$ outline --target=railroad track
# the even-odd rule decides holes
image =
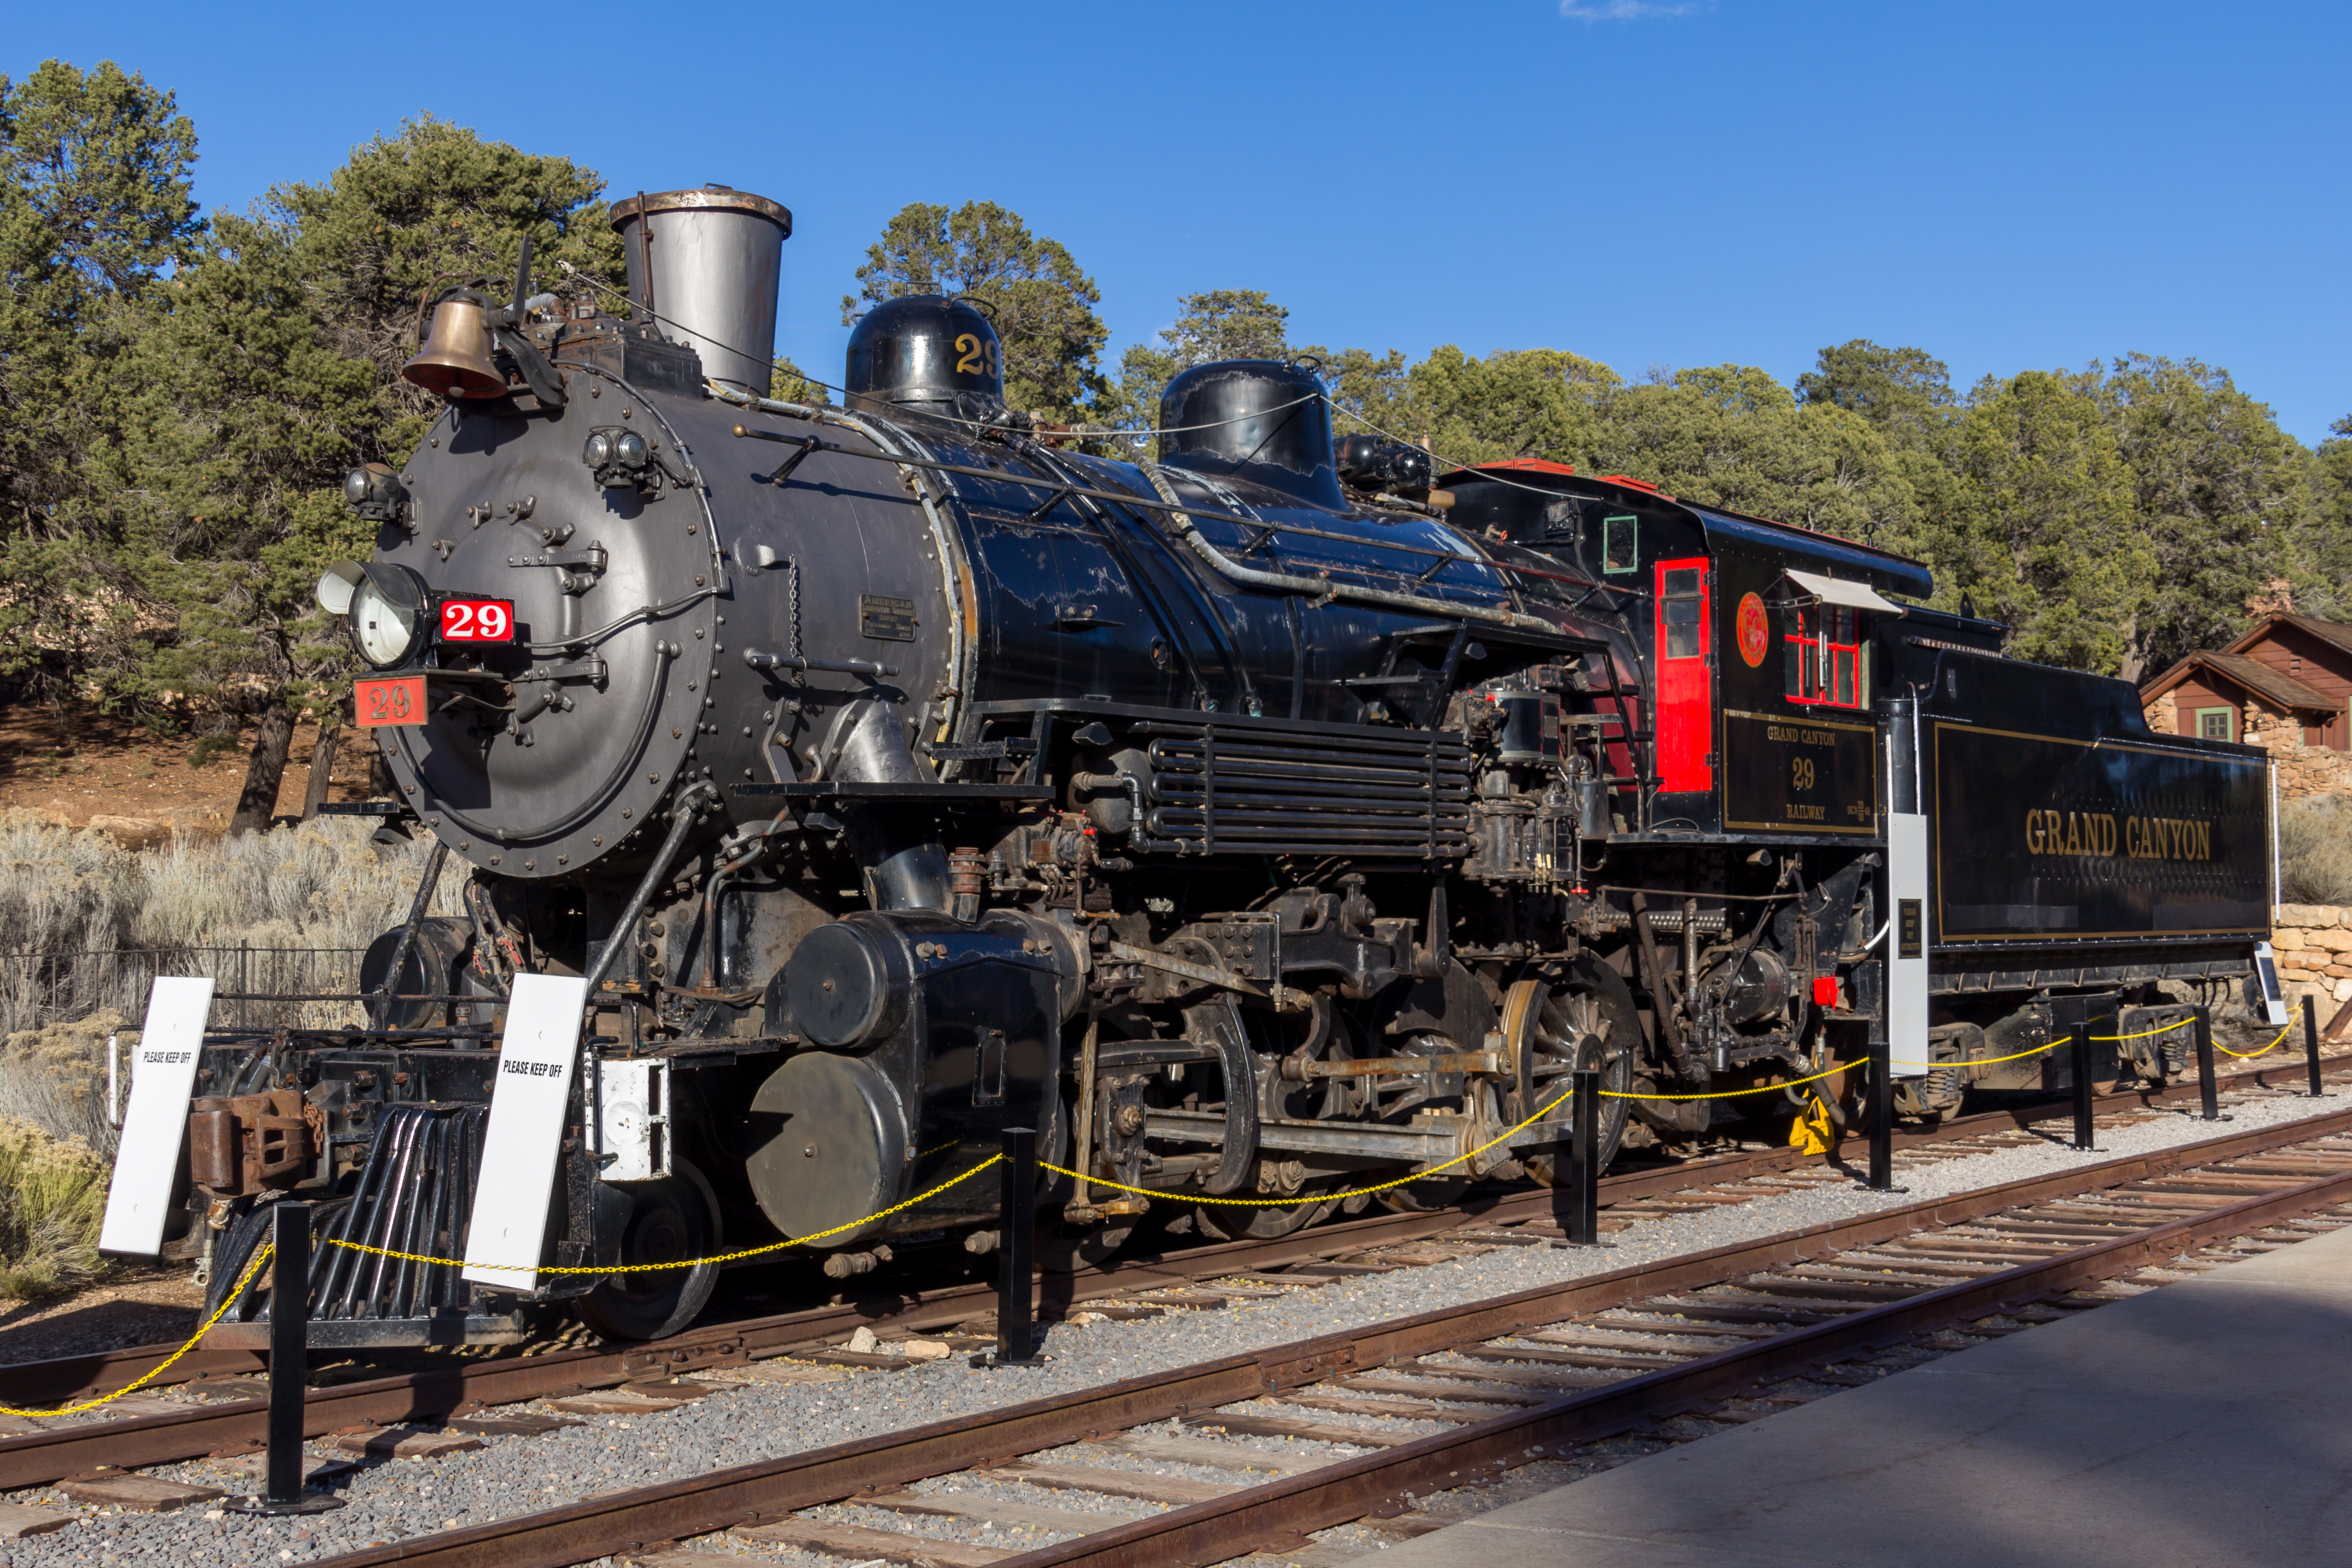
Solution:
[[[1223,1562],[1265,1549],[1303,1563],[1307,1532],[1356,1521],[1410,1535],[1453,1521],[1413,1501],[1678,1420],[1742,1420],[1808,1396],[1786,1389],[1800,1375],[1821,1390],[1874,1378],[1890,1352],[1934,1335],[1939,1350],[2019,1330],[2217,1262],[2352,1224],[2352,1110],[2069,1170],[1419,1314],[865,1440],[720,1470],[323,1560],[340,1568],[554,1568],[614,1554],[683,1564],[675,1543],[724,1530],[736,1544],[936,1568],[1122,1568]],[[984,1523],[1013,1542],[1027,1532],[1068,1537],[1024,1552],[937,1533]]]
[[[340,1386],[312,1390],[316,1433],[354,1424],[422,1421],[463,1410],[712,1371],[790,1353],[831,1354],[859,1328],[903,1336],[961,1325],[984,1314],[994,1298],[992,1284],[968,1282],[940,1287],[860,1292],[835,1304],[699,1327],[664,1341],[446,1358],[369,1379],[352,1365],[336,1369]],[[193,1458],[259,1439],[261,1412],[238,1405],[258,1396],[268,1361],[258,1350],[228,1349],[191,1352],[148,1387],[185,1386],[227,1397],[219,1405],[194,1408],[142,1394],[72,1425],[0,1419],[0,1489],[38,1485],[103,1466],[127,1468]],[[1541,1234],[1554,1211],[1554,1194],[1531,1188],[1503,1194],[1474,1193],[1463,1206],[1433,1213],[1384,1214],[1316,1226],[1281,1238],[1214,1244],[1110,1263],[1041,1281],[1041,1318],[1047,1321],[1089,1304],[1195,1280],[1284,1268],[1442,1236],[1511,1227],[1525,1237]],[[1790,1147],[1703,1157],[1604,1177],[1599,1186],[1604,1229],[1675,1210],[1701,1212],[1787,1191],[1789,1181],[1840,1184],[1849,1177]],[[20,1408],[87,1399],[139,1382],[178,1349],[169,1342],[0,1367],[0,1403]],[[2071,1117],[2071,1100],[1983,1112],[1895,1136],[1898,1161],[1981,1152],[2034,1125]],[[2194,1081],[2100,1097],[2095,1107],[2103,1126],[2120,1126],[2155,1107],[2195,1099]],[[2225,1074],[2216,1080],[2224,1095],[2303,1088],[2303,1066]],[[2330,1077],[2352,1073],[2352,1054],[2323,1059]]]

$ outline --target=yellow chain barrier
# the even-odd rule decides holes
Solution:
[[[1706,1092],[1686,1095],[1636,1094],[1604,1089],[1600,1091],[1604,1097],[1634,1100],[1680,1101],[1737,1097],[1769,1092],[1815,1081],[1845,1070],[1856,1063],[1843,1063],[1822,1072],[1802,1079],[1733,1090]]]
[[[1000,1152],[940,1184],[878,1213],[821,1232],[765,1246],[706,1258],[652,1264],[582,1267],[476,1265],[505,1272],[568,1275],[598,1275],[649,1272],[695,1268],[709,1264],[725,1263],[799,1247],[852,1230],[919,1205],[1002,1162],[1004,1156]],[[403,1252],[335,1238],[324,1238],[327,1244],[374,1256],[434,1265],[467,1268],[466,1260]]]
[[[1772,1091],[1818,1080],[1863,1063],[1848,1062],[1807,1078],[1748,1089],[1686,1095],[1643,1095],[1601,1090],[1605,1097],[1656,1100],[1683,1101],[1720,1098],[1730,1098]],[[2006,1057],[1931,1064],[1931,1068],[1980,1067],[2005,1063],[2044,1053],[2068,1042],[2062,1039]],[[2090,1037],[2095,1042],[2116,1042],[2148,1037],[2188,1026],[2193,1019],[2182,1019],[2155,1029],[2122,1036]]]
[[[1555,1098],[1533,1114],[1477,1148],[1428,1170],[1377,1185],[1294,1199],[1241,1199],[1156,1192],[1076,1173],[1048,1162],[1038,1162],[1043,1169],[1097,1186],[1150,1198],[1226,1206],[1287,1207],[1304,1202],[1326,1203],[1378,1194],[1436,1176],[1500,1144],[1549,1114],[1570,1098],[1572,1089]],[[654,1272],[727,1263],[801,1247],[856,1229],[921,1204],[1000,1163],[1005,1157],[1000,1152],[939,1185],[872,1215],[805,1237],[715,1256],[664,1263],[585,1267],[484,1265],[502,1271],[564,1275],[596,1275]],[[1601,1089],[1607,1098],[1674,1101],[1737,1097],[1772,1092],[1824,1079],[1860,1064],[1844,1063],[1806,1078],[1739,1089],[1688,1095],[1645,1095]],[[161,1373],[197,1342],[241,1291],[268,1250],[266,1247],[219,1310],[174,1355],[135,1384],[92,1403],[47,1414],[62,1415],[90,1408],[131,1391]],[[323,1238],[326,1244],[369,1255],[436,1266],[466,1267],[466,1260],[415,1254],[334,1238]],[[2048,1051],[2061,1041],[2012,1056],[1950,1066],[1994,1065]],[[2186,1026],[2186,1019],[2138,1035],[2093,1037],[2106,1042],[2145,1037]],[[2259,1057],[2284,1039],[2284,1030],[2263,1052],[2227,1054]],[[0,1409],[0,1415],[37,1415],[44,1413]]]
[[[1326,1203],[1380,1194],[1429,1178],[1468,1161],[1503,1142],[1541,1119],[1570,1097],[1572,1089],[1553,1099],[1533,1114],[1476,1148],[1426,1171],[1373,1186],[1339,1193],[1317,1194],[1299,1198],[1274,1200],[1241,1199],[1155,1192],[1079,1173],[1048,1162],[1039,1162],[1044,1169],[1096,1185],[1150,1198],[1227,1206],[1288,1207],[1303,1203]]]
[[[2279,1035],[2268,1045],[2257,1051],[2242,1053],[2232,1050],[2215,1042],[2215,1047],[2227,1055],[2242,1059],[2249,1059],[2266,1055],[2283,1043],[2293,1027],[2292,1023],[2282,1029]]]
[[[167,1370],[194,1348],[227,1311],[274,1250],[274,1244],[264,1244],[219,1306],[173,1354],[127,1386],[91,1400],[48,1412],[0,1406],[0,1415],[21,1417],[41,1417],[74,1415],[95,1409],[138,1390]]]

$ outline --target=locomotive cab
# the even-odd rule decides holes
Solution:
[[[2195,1002],[2223,1003],[2251,971],[2270,900],[2265,760],[2251,748],[2149,732],[2128,682],[2005,658],[2000,625],[1924,606],[1935,585],[1923,566],[1860,543],[1673,499],[1624,476],[1583,477],[1559,464],[1515,461],[1445,476],[1455,521],[1554,560],[1586,603],[1608,605],[1636,667],[1629,680],[1650,700],[1645,727],[1622,673],[1581,681],[1560,721],[1585,747],[1569,765],[1609,785],[1611,858],[1643,868],[1610,879],[1679,892],[1686,921],[1722,907],[1717,929],[1733,930],[1738,857],[1791,868],[1818,891],[1844,883],[1854,919],[1838,938],[1804,919],[1761,921],[1741,964],[1786,965],[1792,993],[1818,990],[1820,1026],[1841,1043],[1782,1059],[1790,1068],[1855,1056],[1883,1034],[1906,1114],[1948,1114],[1968,1091],[2047,1090],[2072,1081],[2064,1058],[2044,1052],[2073,1007],[2095,1010],[2101,1081],[2160,1080],[2182,1071],[2183,1024]],[[1707,956],[1649,960],[1664,993],[1709,996]],[[1660,1006],[1722,1040],[1726,1026],[1688,1007]],[[1753,1025],[1732,1032],[1731,1062],[1759,1038]],[[1734,987],[1753,994],[1748,970],[1717,967]],[[1636,926],[1656,920],[1628,900]]]

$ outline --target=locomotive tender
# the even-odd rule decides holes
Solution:
[[[665,1262],[804,1237],[835,1279],[923,1244],[987,1251],[998,1224],[993,1181],[971,1181],[860,1225],[988,1160],[1004,1126],[1035,1126],[1051,1174],[1038,1191],[1045,1254],[1063,1267],[1119,1246],[1156,1193],[1181,1230],[1272,1236],[1342,1208],[1447,1205],[1476,1178],[1550,1177],[1570,1071],[1595,1068],[1618,1095],[1675,1097],[1780,1084],[1860,1059],[1884,1030],[1907,1115],[1947,1113],[1969,1085],[2041,1085],[2049,1059],[1971,1068],[2049,1038],[2053,999],[2101,994],[2130,1035],[2250,972],[2270,904],[2266,764],[2252,748],[2148,733],[2127,684],[2002,659],[1997,626],[1897,603],[1932,591],[1920,565],[1872,548],[1528,461],[1433,477],[1426,453],[1332,431],[1322,386],[1306,364],[1241,361],[1192,368],[1168,387],[1156,463],[1082,457],[1003,405],[995,332],[970,301],[915,296],[877,306],[853,333],[841,408],[768,398],[782,207],[709,186],[619,203],[630,309],[551,296],[445,294],[408,376],[449,398],[409,463],[351,476],[378,549],[320,584],[373,671],[356,690],[407,813],[436,846],[412,918],[370,952],[368,1028],[208,1033],[189,1108],[187,1244],[221,1297],[260,1241],[270,1201],[309,1199],[321,1236],[436,1258],[467,1255],[468,1221],[510,1168],[484,1141],[520,984],[574,976],[585,1026],[533,1070],[556,1079],[541,1268]],[[515,1340],[562,1302],[607,1335],[650,1338],[682,1327],[709,1298],[717,1268],[507,1277],[320,1247],[314,1269],[313,1342],[361,1345]],[[1603,1145],[1689,1142],[1734,1112],[1718,1100],[1609,1098]],[[2177,1072],[2176,1034],[2129,1042],[2113,1071]],[[1741,1104],[1859,1101],[1838,1078]],[[432,885],[462,875],[462,919],[425,915]],[[231,1342],[264,1331],[247,1300],[214,1332]],[[1339,1194],[1420,1170],[1436,1173],[1370,1200]]]

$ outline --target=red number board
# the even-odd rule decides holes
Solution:
[[[514,638],[515,626],[512,602],[493,599],[448,599],[441,602],[439,639],[445,642],[509,642]]]
[[[358,679],[354,688],[357,723],[363,727],[421,725],[427,721],[425,678],[421,674],[404,677]]]

